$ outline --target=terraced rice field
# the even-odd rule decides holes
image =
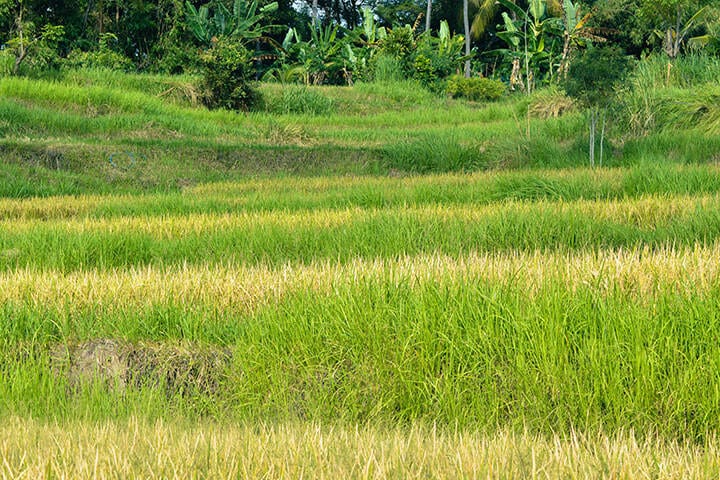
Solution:
[[[265,179],[203,185],[168,194],[85,196],[0,201],[0,401],[4,421],[0,433],[0,471],[7,477],[314,477],[337,478],[559,477],[668,478],[719,476],[717,434],[720,422],[720,179],[716,165],[416,176],[401,178],[355,177]]]

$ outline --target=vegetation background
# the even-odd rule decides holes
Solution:
[[[0,470],[3,476],[115,478],[301,477],[408,478],[498,477],[717,478],[720,407],[720,175],[720,67],[717,4],[700,0],[429,2],[194,2],[1,0],[0,7]]]

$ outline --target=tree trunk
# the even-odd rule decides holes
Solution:
[[[679,54],[681,38],[681,31],[680,33],[681,25],[681,17],[680,4],[678,3],[676,7],[676,20],[675,41],[673,47],[673,52],[674,54],[672,58],[676,58]]]
[[[100,34],[104,33],[104,7],[103,0],[98,0],[98,31]]]
[[[19,8],[18,15],[16,19],[16,23],[18,30],[19,45],[18,46],[18,53],[15,59],[13,70],[13,75],[17,75],[21,64],[24,60],[27,54],[27,50],[25,44],[23,21],[24,7],[21,2]]]
[[[426,27],[425,31],[428,32],[430,31],[431,21],[432,1],[433,0],[429,0],[427,1],[426,22]]]
[[[564,2],[561,2],[562,15],[564,28],[563,37],[563,47],[561,60],[557,71],[559,80],[565,80],[567,76],[567,71],[569,64],[569,60],[571,44],[570,26],[569,26],[567,14]]]
[[[599,165],[602,166],[603,164],[603,151],[604,139],[606,127],[606,120],[607,110],[604,110],[602,115],[601,130],[600,142],[600,146]]]
[[[597,119],[597,113],[595,108],[590,109],[590,128],[589,151],[590,163],[591,167],[595,167],[595,138]]]
[[[470,31],[469,20],[469,9],[468,0],[463,0],[463,18],[464,22],[465,42],[465,55],[468,56],[470,55],[471,45]],[[468,78],[470,77],[471,64],[468,58],[465,63],[465,77]]]
[[[318,0],[313,0],[312,3],[312,23],[314,27],[317,26],[318,22]]]

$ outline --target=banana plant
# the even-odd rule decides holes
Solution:
[[[387,32],[384,26],[378,27],[375,21],[374,13],[371,8],[365,6],[362,9],[363,22],[362,20],[362,33],[365,37],[363,40],[366,45],[372,46],[376,46],[381,40],[387,36]]]
[[[702,7],[691,16],[688,20],[683,23],[680,7],[678,6],[675,26],[669,27],[665,31],[657,29],[652,32],[662,40],[665,53],[672,59],[677,57],[680,53],[681,47],[690,31],[698,26],[704,19],[708,7]],[[697,37],[690,39],[690,43],[701,44],[703,37]]]
[[[558,78],[563,79],[566,77],[573,49],[584,44],[589,41],[599,43],[605,42],[607,39],[596,34],[593,29],[586,25],[592,16],[592,12],[582,15],[580,3],[573,3],[572,0],[564,0],[562,5],[563,15],[563,49],[560,61],[558,67]]]
[[[306,84],[320,85],[329,80],[335,81],[342,77],[349,81],[349,74],[357,58],[346,38],[338,38],[340,29],[339,25],[318,26],[310,24],[310,39],[306,41],[302,40],[296,29],[289,29],[282,44],[283,49],[282,58],[283,63],[296,62],[295,67],[301,66],[304,73],[304,80]]]
[[[539,73],[546,72],[551,78],[553,66],[552,58],[555,53],[555,45],[562,36],[563,28],[563,22],[561,18],[547,16],[547,0],[530,0],[527,11],[509,0],[497,0],[501,5],[514,15],[515,19],[511,18],[508,12],[501,12],[504,30],[498,31],[497,36],[507,44],[508,48],[494,51],[510,59],[513,68],[510,77],[511,88],[517,86],[529,93],[534,88],[535,80]]]
[[[273,2],[259,9],[258,0],[234,0],[232,11],[220,2],[211,2],[202,6],[198,9],[190,2],[186,0],[186,18],[189,29],[200,43],[207,47],[211,46],[214,38],[225,36],[231,36],[244,43],[263,38],[267,32],[275,28],[275,25],[260,25],[267,15],[277,10],[278,2]]]

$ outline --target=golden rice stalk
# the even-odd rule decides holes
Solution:
[[[404,429],[308,424],[271,425],[265,424],[219,425],[214,423],[174,424],[159,421],[151,425],[135,419],[123,422],[47,422],[11,417],[0,423],[0,474],[4,478],[184,479],[193,478],[264,478],[373,479],[396,478],[410,479],[481,478],[603,478],[622,479],[655,478],[659,479],[716,478],[720,475],[720,449],[716,437],[701,445],[670,442],[652,436],[639,438],[631,432],[584,434],[574,432],[545,436],[501,430],[493,433],[451,432],[415,425]]]

